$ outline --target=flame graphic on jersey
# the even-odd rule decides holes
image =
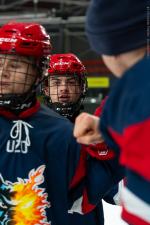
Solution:
[[[18,225],[50,225],[50,224],[47,220],[45,209],[51,206],[47,200],[47,193],[43,192],[46,190],[43,188],[39,188],[38,184],[39,185],[44,182],[44,178],[43,173],[45,169],[45,165],[41,165],[37,170],[31,170],[29,174],[29,179],[27,179],[17,178],[17,182],[13,183],[8,182],[5,182],[5,185],[9,183],[9,187],[11,187],[11,193],[14,193],[11,197],[11,202],[12,204],[10,210],[9,208],[9,213],[7,216],[7,220],[6,225],[8,221],[11,221],[11,224]]]

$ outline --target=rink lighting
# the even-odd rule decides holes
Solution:
[[[93,104],[96,103],[96,99],[94,98],[93,98],[89,101]]]

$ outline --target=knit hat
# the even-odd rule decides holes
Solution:
[[[99,54],[110,55],[115,55],[142,47],[142,46],[146,46],[147,39],[146,35],[147,27],[146,21],[148,2],[147,0],[92,0],[87,12],[86,29],[87,35],[92,48]]]

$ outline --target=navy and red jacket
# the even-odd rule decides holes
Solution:
[[[115,152],[115,153],[120,159],[121,164],[126,167],[126,184],[122,194],[122,201],[123,209],[122,216],[124,220],[133,225],[150,225],[150,142],[149,140],[150,130],[150,60],[146,55],[145,57],[125,73],[122,78],[119,79],[111,92],[104,107],[101,121],[100,128],[107,143]]]
[[[88,153],[89,154],[93,157],[99,160],[106,160],[113,159],[115,155],[113,150],[109,148],[109,147],[105,142],[105,141],[100,143],[94,144],[92,144],[88,146],[86,146],[86,150]],[[94,115],[98,117],[101,117],[104,106],[108,97],[106,96],[102,101],[99,107],[95,109]]]
[[[70,184],[70,188],[76,190],[80,183],[83,184],[83,188],[82,199],[81,201],[76,201],[74,205],[78,208],[72,209],[72,211],[85,214],[90,212],[89,216],[91,214],[95,215],[95,220],[93,220],[93,224],[100,224],[98,225],[104,224],[104,217],[103,212],[102,199],[109,203],[114,204],[118,204],[119,198],[118,200],[118,195],[119,187],[118,183],[124,175],[124,171],[122,167],[114,176],[113,172],[116,168],[120,167],[118,163],[118,160],[114,159],[114,151],[107,146],[105,142],[94,145],[87,145],[89,146],[82,145],[81,153],[79,162],[77,167],[76,172]],[[105,102],[107,98],[105,98],[95,112],[94,115],[99,116],[101,115]],[[84,214],[83,220],[87,220]],[[79,209],[78,203],[82,204]]]

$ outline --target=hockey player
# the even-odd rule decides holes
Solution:
[[[23,23],[11,22],[0,27],[0,130],[0,138],[0,224],[29,225],[69,225],[68,208],[68,190],[69,183],[73,175],[79,156],[79,147],[72,135],[72,126],[70,122],[39,103],[36,98],[36,88],[42,81],[47,73],[47,55],[50,54],[51,45],[49,36],[41,25],[34,23]]]
[[[86,69],[81,61],[77,57],[77,56],[71,53],[66,53],[64,54],[55,54],[50,56],[49,66],[48,73],[49,74],[48,79],[45,80],[44,85],[44,97],[46,105],[61,115],[67,118],[74,123],[76,118],[84,108],[83,105],[84,98],[85,98],[88,86],[87,83],[87,73]],[[100,144],[98,151],[90,151],[90,148],[86,148],[93,156],[102,160],[106,158],[107,159],[112,158],[114,154],[112,150],[107,151],[107,145]],[[96,109],[95,114],[96,116],[100,116],[104,104],[104,100],[99,108]],[[100,151],[101,147],[102,149],[101,154]],[[93,148],[95,146],[90,146]],[[106,151],[108,153],[105,155]],[[103,142],[103,139],[100,140]]]
[[[74,54],[70,53],[66,53],[64,54],[55,54],[50,56],[49,68],[48,73],[49,73],[48,80],[45,81],[43,89],[44,90],[45,102],[48,106],[58,113],[67,118],[74,123],[75,119],[83,108],[83,101],[85,97],[87,88],[87,80],[86,75],[87,73],[85,68],[81,61]],[[87,171],[84,170],[86,166],[85,162],[88,157],[88,153],[94,158],[101,160],[108,160],[113,157],[113,153],[103,142],[95,146],[82,146],[81,157],[77,168],[76,173],[71,182],[70,188],[75,189],[82,180],[86,175]],[[97,206],[90,214],[82,216],[78,214],[70,214],[71,224],[91,225],[103,224],[104,222],[102,207],[102,203],[101,201]],[[117,195],[118,185],[103,197],[103,199],[113,204],[115,203],[114,200]],[[107,166],[110,164],[104,161],[100,163],[107,168]],[[101,182],[105,183],[107,179],[102,177]],[[98,110],[98,114],[102,113],[101,112],[102,107]],[[102,169],[102,175],[104,170]],[[98,173],[98,177],[100,176]],[[84,207],[87,208],[87,206]]]
[[[49,67],[48,72],[50,76],[48,78],[45,83],[44,91],[46,103],[48,106],[58,113],[74,122],[76,117],[79,113],[81,109],[83,106],[82,104],[86,94],[87,88],[86,69],[81,62],[74,54],[70,53],[65,53],[67,54],[55,54],[50,56]]]
[[[132,0],[134,1],[124,0],[119,1],[113,0],[92,0],[87,15],[87,33],[92,47],[97,53],[101,55],[108,68],[113,72],[115,76],[119,78],[116,84],[112,90],[105,106],[103,112],[100,122],[101,131],[107,143],[115,150],[116,156],[120,156],[120,163],[126,167],[126,185],[123,190],[122,197],[123,211],[122,216],[129,224],[136,225],[150,225],[150,200],[149,196],[150,186],[150,159],[149,155],[150,149],[149,135],[150,129],[150,106],[149,102],[150,96],[150,80],[149,35],[149,13],[150,5],[149,1]],[[101,136],[99,132],[99,119],[87,114],[83,114],[78,118],[74,133],[80,143],[88,143],[98,141]]]

